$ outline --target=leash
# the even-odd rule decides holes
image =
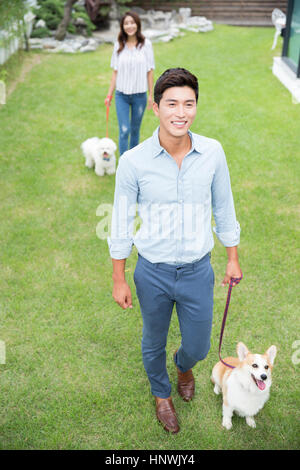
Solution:
[[[106,136],[108,139],[108,129],[109,113],[109,106],[106,106]]]
[[[242,279],[243,275],[239,278],[231,278],[228,289],[226,304],[224,312],[219,341],[219,358],[222,363],[226,366],[232,369],[236,368],[235,367],[225,362],[221,357],[221,349],[223,337],[224,330],[225,328],[226,320],[229,308],[230,299],[233,286],[233,282],[236,286]]]
[[[111,103],[113,96],[108,94],[105,100],[106,110],[106,136],[108,139],[108,129],[109,113],[110,103]]]

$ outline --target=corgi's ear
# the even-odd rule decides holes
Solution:
[[[238,357],[241,362],[245,360],[246,357],[249,352],[247,347],[246,346],[246,345],[241,342],[239,342],[237,346],[237,351]]]
[[[265,354],[268,356],[269,361],[272,366],[273,364],[277,353],[277,349],[275,345],[271,345],[273,346],[269,347]]]

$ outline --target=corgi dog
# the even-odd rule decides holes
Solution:
[[[252,354],[242,342],[238,342],[237,351],[238,358],[230,357],[223,360],[234,367],[234,369],[229,368],[220,361],[214,367],[212,371],[211,379],[214,385],[214,391],[217,395],[222,391],[223,399],[223,414],[222,425],[229,430],[232,426],[232,416],[235,411],[239,416],[246,417],[246,422],[251,428],[256,428],[254,417],[263,407],[269,397],[271,384],[271,374],[274,362],[277,352],[276,346],[272,345],[263,355],[257,354]]]

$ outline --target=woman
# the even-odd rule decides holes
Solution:
[[[115,96],[117,116],[119,125],[119,147],[120,157],[128,148],[128,141],[130,135],[130,143],[129,148],[132,148],[139,143],[139,132],[143,116],[147,103],[147,90],[149,91],[148,102],[148,107],[151,108],[153,101],[152,97],[153,81],[154,59],[152,46],[150,41],[143,36],[141,32],[141,22],[139,16],[133,12],[127,12],[120,21],[120,31],[117,42],[115,43],[111,61],[111,65],[113,72],[108,94],[105,100],[106,107],[111,104],[114,89],[116,88],[116,92]],[[131,119],[130,116],[130,107],[131,109]]]

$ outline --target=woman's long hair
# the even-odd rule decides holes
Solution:
[[[118,36],[119,48],[117,52],[118,54],[124,49],[128,36],[124,30],[124,22],[127,16],[131,16],[135,22],[137,26],[136,39],[137,37],[137,43],[136,47],[138,48],[143,46],[145,41],[145,37],[144,36],[141,32],[141,22],[139,16],[134,12],[129,11],[125,13],[120,22],[120,32]]]

